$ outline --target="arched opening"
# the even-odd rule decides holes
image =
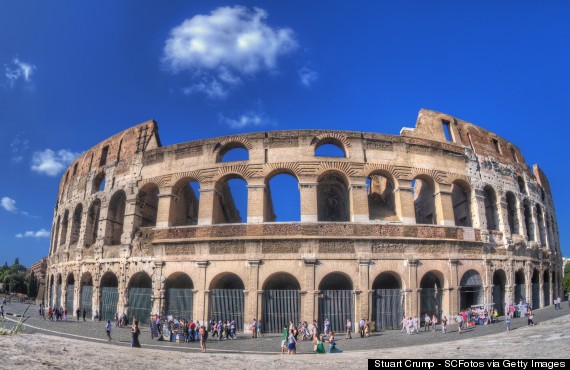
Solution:
[[[228,162],[241,161],[245,161],[249,160],[249,153],[246,147],[243,144],[235,142],[237,143],[229,143],[219,150],[217,155],[216,162]]]
[[[172,226],[182,226],[197,225],[198,223],[200,191],[199,193],[200,184],[196,181],[189,179],[183,179],[176,184],[173,189],[174,198],[171,207],[171,222]]]
[[[343,145],[339,142],[335,140],[331,139],[331,141],[323,140],[318,144],[316,145],[314,155],[322,157],[346,157],[346,154]]]
[[[494,189],[489,186],[485,186],[484,191],[484,202],[487,227],[488,230],[499,230],[498,216],[497,203],[497,198]]]
[[[494,272],[493,277],[493,300],[494,306],[500,316],[505,314],[505,296],[507,279],[506,274],[503,270],[499,269]]]
[[[193,319],[193,292],[194,286],[192,280],[187,274],[180,272],[172,273],[165,281],[166,299],[166,311],[167,315],[171,315],[178,320],[183,319],[188,320]]]
[[[369,176],[366,181],[367,187],[369,218],[372,222],[374,220],[391,221],[398,221],[399,219],[396,212],[394,191],[395,187],[392,178],[380,173],[376,173]]]
[[[57,250],[59,244],[59,240],[60,222],[60,216],[58,216],[55,230],[55,234],[52,253],[54,254],[58,251]]]
[[[520,229],[518,220],[517,207],[517,203],[515,195],[511,192],[507,192],[506,195],[507,210],[509,227],[511,234],[520,234]]]
[[[399,276],[395,273],[391,272],[381,272],[375,279],[372,285],[373,292],[372,313],[372,319],[376,324],[377,330],[399,329],[401,323],[402,317],[404,313],[404,296],[402,293],[402,287]]]
[[[79,309],[85,309],[86,313],[86,317],[93,317],[92,307],[93,297],[93,282],[91,274],[89,272],[85,272],[81,277],[80,284],[80,302]]]
[[[135,231],[139,227],[155,227],[157,222],[158,200],[159,188],[154,184],[147,184],[140,189],[137,197],[135,219]]]
[[[443,277],[440,272],[430,271],[423,276],[420,282],[421,293],[420,294],[420,318],[427,313],[431,317],[435,314],[439,321],[441,320],[443,297]]]
[[[59,309],[62,305],[61,298],[62,300],[62,278],[61,274],[58,274],[57,276],[56,295],[55,303],[55,307]]]
[[[78,240],[79,240],[81,224],[82,219],[83,207],[81,203],[77,205],[73,214],[73,218],[70,239],[70,244],[73,245],[77,244]]]
[[[522,177],[521,176],[517,176],[517,182],[519,187],[519,191],[524,194],[526,193],[526,188],[525,183]]]
[[[216,224],[239,223],[247,223],[247,210],[248,194],[247,183],[243,178],[236,175],[231,175],[223,178],[218,181],[215,186],[217,193],[215,199],[215,203],[213,211],[213,223]]]
[[[95,177],[93,181],[92,190],[92,194],[97,193],[95,192],[100,192],[104,191],[106,181],[106,177],[104,172],[99,172]]]
[[[471,199],[470,189],[468,185],[461,182],[457,181],[452,184],[452,193],[451,195],[454,214],[455,225],[457,226],[472,227],[470,204],[470,197]]]
[[[244,284],[240,277],[232,273],[222,273],[214,278],[210,284],[210,309],[209,316],[212,320],[225,322],[228,320],[235,320],[236,326],[236,330],[242,330],[244,327]]]
[[[118,280],[116,276],[113,272],[107,271],[101,279],[101,303],[100,316],[102,320],[115,320],[115,313],[120,314],[117,312],[118,294]]]
[[[355,321],[353,284],[351,278],[340,272],[334,272],[324,276],[319,285],[319,315],[318,319],[319,327],[323,329],[325,319],[329,319],[331,326],[331,331],[340,332],[344,329],[347,318],[354,323]]]
[[[544,297],[543,307],[546,307],[550,305],[552,301],[551,297],[550,288],[550,275],[548,270],[545,270],[543,274],[543,299]]]
[[[480,304],[484,303],[484,290],[482,278],[478,272],[474,270],[469,270],[463,274],[460,284],[460,309],[465,309],[469,308],[473,305]]]
[[[514,304],[518,304],[521,302],[526,302],[526,296],[525,277],[523,269],[519,269],[515,274],[515,285]]]
[[[66,210],[62,221],[61,230],[61,237],[59,243],[60,245],[64,245],[66,241],[67,235],[68,226],[69,222],[69,212],[70,211]]]
[[[66,291],[65,304],[65,308],[68,312],[69,315],[71,315],[73,311],[74,297],[74,277],[72,273],[69,273],[66,280]]]
[[[540,292],[539,271],[535,268],[533,271],[531,283],[532,285],[532,309],[536,309],[540,308]]]
[[[436,224],[437,220],[435,206],[435,200],[434,196],[435,192],[435,185],[432,179],[426,176],[417,176],[412,182],[412,191],[413,195],[416,220],[416,224]]]
[[[539,238],[538,243],[546,247],[547,243],[547,239],[545,227],[544,222],[544,218],[542,209],[539,204],[536,207],[537,220],[539,231]]]
[[[297,178],[293,175],[289,173],[278,173],[266,180],[265,207],[264,222],[277,222],[300,221],[301,215],[299,184]]]
[[[127,311],[130,318],[134,321],[135,319],[140,323],[146,323],[150,322],[152,303],[151,304],[152,290],[152,280],[146,272],[138,272],[131,277],[128,286],[128,300]]]
[[[49,284],[48,286],[50,291],[48,297],[49,297],[48,306],[56,307],[55,306],[55,294],[56,290],[55,285],[55,280],[53,275],[52,274],[49,280]]]
[[[534,241],[534,224],[533,222],[531,208],[528,199],[525,199],[523,202],[526,231],[527,235],[528,241]]]
[[[100,211],[101,207],[101,202],[99,199],[95,199],[91,204],[87,216],[86,228],[85,233],[84,240],[84,244],[87,248],[92,245],[96,242],[98,236],[99,228]]]
[[[297,279],[293,275],[284,272],[280,272],[271,276],[265,281],[263,289],[263,303],[262,310],[263,314],[262,325],[264,331],[268,333],[278,333],[282,332],[284,327],[288,327],[291,320],[296,326],[300,320],[300,306],[301,302],[300,295],[300,285]]]
[[[317,202],[318,222],[350,222],[350,203],[347,183],[340,174],[330,172],[320,177],[317,187]]]
[[[106,245],[120,245],[123,232],[123,228],[126,203],[126,193],[122,190],[118,190],[112,197],[109,203],[106,232]]]

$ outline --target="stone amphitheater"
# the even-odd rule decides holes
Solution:
[[[238,330],[248,332],[253,318],[261,320],[263,332],[277,332],[291,321],[330,321],[334,330],[343,330],[345,320],[371,319],[378,330],[397,328],[403,315],[452,314],[476,304],[494,304],[501,314],[505,304],[529,300],[534,308],[548,306],[562,291],[562,263],[554,204],[548,180],[538,165],[528,166],[518,148],[496,134],[444,113],[421,109],[414,128],[403,128],[399,135],[347,131],[303,130],[261,132],[200,140],[162,147],[156,121],[147,121],[100,142],[76,159],[62,177],[55,207],[48,263],[46,305],[86,310],[88,316],[111,320],[124,312],[146,323],[153,314],[198,320],[236,320]],[[292,176],[297,183],[293,196],[299,197],[299,220],[278,223],[269,180],[278,175]],[[240,214],[228,183],[241,178],[247,189],[247,214]],[[327,146],[337,148],[340,155],[319,155],[319,149]],[[244,160],[227,160],[235,150],[247,153]]]

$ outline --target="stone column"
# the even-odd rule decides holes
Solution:
[[[492,303],[493,301],[493,264],[491,260],[485,260],[484,262],[485,270],[484,268],[485,274],[485,279],[483,283],[484,285],[484,292],[485,302],[483,303]]]
[[[532,267],[530,263],[525,262],[524,270],[525,276],[525,288],[527,300],[528,301],[532,304],[533,300],[532,293]]]
[[[454,213],[451,194],[451,185],[447,185],[439,184],[439,191],[434,194],[435,202],[435,207],[438,225],[451,226],[455,226]]]
[[[539,264],[539,296],[540,298],[539,307],[533,307],[533,309],[540,308],[544,307],[544,298],[545,300],[544,293],[544,278],[543,274],[544,274],[542,261]]]
[[[304,275],[305,284],[304,285],[306,288],[305,301],[302,306],[303,312],[301,312],[301,316],[308,319],[307,321],[317,318],[318,314],[318,295],[319,293],[317,289],[315,280],[316,266],[317,260],[314,258],[307,257],[303,259],[305,268]]]
[[[216,191],[214,187],[214,184],[210,182],[211,183],[205,183],[200,185],[199,194],[200,192],[200,202],[198,212],[198,225],[210,225],[213,223],[215,202],[216,202]]]
[[[368,196],[366,190],[366,183],[352,183],[349,188],[351,202],[351,222],[369,222],[368,201]]]
[[[395,198],[395,204],[396,212],[402,223],[407,224],[415,224],[416,220],[415,215],[414,201],[412,191],[411,181],[398,179],[399,186],[395,188],[394,192]]]
[[[422,289],[418,289],[417,273],[417,269],[419,262],[418,260],[407,259],[408,272],[409,276],[408,275],[409,284],[410,284],[409,288],[411,292],[406,311],[408,312],[410,316],[419,315],[420,305],[420,301],[419,296]]]
[[[79,306],[80,308],[81,290],[81,275],[79,275],[79,280],[76,280],[74,287],[74,300],[73,309],[72,307],[73,312],[69,313],[68,312],[68,316],[74,316],[76,311]]]
[[[301,222],[318,222],[317,197],[317,187],[318,183],[303,182],[299,182],[300,199],[301,207]]]
[[[528,235],[526,225],[526,219],[524,213],[524,206],[523,201],[519,199],[518,202],[519,207],[517,209],[517,216],[519,220],[519,231],[524,240],[528,242]]]
[[[209,263],[207,260],[201,260],[196,262],[196,266],[198,271],[198,276],[195,287],[199,288],[196,292],[194,302],[194,307],[193,311],[196,318],[205,323],[211,318],[209,318],[210,290],[208,289],[206,277],[207,269]]]
[[[67,279],[63,280],[63,277],[62,280],[62,285],[60,301],[62,303],[59,305],[65,309],[66,307],[66,302],[67,284]]]
[[[259,282],[259,267],[262,260],[255,259],[247,260],[248,275],[248,279],[246,287],[244,301],[245,301],[244,314],[244,323],[252,323],[254,318],[259,320],[258,314],[260,303],[258,300]],[[245,329],[250,327],[245,324],[244,332],[249,333],[250,331]]]
[[[157,211],[156,228],[164,228],[172,226],[171,218],[171,211],[174,198],[174,194],[172,194],[172,187],[166,187],[160,189],[160,193],[158,195],[158,202]]]
[[[151,315],[160,314],[165,311],[165,294],[166,294],[164,285],[165,279],[162,273],[164,262],[162,261],[154,261],[153,264],[152,285],[151,308]]]
[[[482,189],[474,189],[472,192],[472,203],[471,211],[473,222],[473,227],[485,230],[487,229],[486,217],[484,200],[485,198],[484,193]]]
[[[450,289],[449,294],[449,314],[453,315],[459,312],[462,307],[460,307],[460,291],[461,287],[459,285],[460,283],[458,275],[458,268],[460,261],[456,259],[449,260],[450,272],[450,287],[447,287]]]
[[[371,313],[369,307],[369,271],[371,261],[367,259],[358,259],[359,271],[359,277],[357,282],[358,284],[355,290],[355,320],[359,320],[361,318],[372,320]]]
[[[258,224],[264,222],[265,198],[265,194],[266,188],[265,184],[247,184],[248,194],[247,224]]]
[[[503,242],[506,246],[509,244],[507,239],[512,238],[512,233],[511,235],[510,227],[508,221],[508,207],[505,196],[501,195],[497,204],[498,209],[499,221],[500,230],[504,231],[503,232]]]

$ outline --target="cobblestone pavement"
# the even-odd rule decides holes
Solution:
[[[379,350],[383,349],[453,341],[479,337],[506,331],[506,324],[502,319],[499,323],[471,328],[458,335],[457,325],[450,325],[448,334],[443,335],[439,327],[435,333],[422,331],[418,334],[408,335],[397,330],[375,333],[367,338],[359,338],[357,334],[353,334],[353,339],[344,339],[344,333],[337,337],[337,346],[340,351],[347,352],[359,350]],[[104,329],[105,323],[100,321],[77,321],[74,317],[66,322],[57,322],[41,319],[38,315],[38,307],[33,305],[27,313],[30,317],[26,322],[25,333],[39,333],[71,337],[88,340],[106,341],[106,335]],[[280,351],[281,339],[279,335],[267,335],[261,338],[253,339],[249,336],[244,334],[238,334],[238,338],[234,340],[208,340],[208,351],[256,353],[276,353]],[[151,340],[148,326],[142,326],[141,344],[158,348],[162,347],[172,350],[181,350],[200,351],[199,343],[176,343]],[[535,321],[539,324],[544,321],[553,319],[570,314],[569,302],[563,302],[561,310],[555,310],[553,305],[543,309],[535,310]],[[7,319],[3,327],[9,327],[18,319],[16,315],[21,314],[28,305],[18,303],[11,303],[5,307],[7,314]],[[130,341],[130,328],[118,328],[113,326],[111,343],[121,345],[128,345]],[[312,342],[299,342],[298,353],[311,353],[313,349]],[[527,318],[517,318],[512,321],[512,330],[527,326]]]

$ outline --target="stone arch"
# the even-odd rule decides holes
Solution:
[[[135,230],[141,227],[155,227],[157,220],[159,187],[153,183],[146,183],[139,191],[137,195],[135,215]]]
[[[485,217],[486,215],[487,229],[490,230],[499,230],[497,199],[495,190],[490,186],[486,185],[483,190],[484,195]]]
[[[420,286],[421,290],[420,295],[420,317],[426,313],[430,316],[436,315],[439,320],[441,320],[443,300],[443,290],[445,281],[442,271],[430,270],[423,275],[420,281]]]
[[[300,289],[300,284],[296,277],[287,272],[276,272],[265,279],[263,286],[262,325],[264,332],[275,333],[282,332],[284,327],[289,327],[291,321],[296,324],[300,321],[301,302]]]
[[[244,310],[245,306],[244,291],[245,287],[243,281],[238,275],[228,272],[217,274],[212,280],[209,285],[210,289],[210,305],[209,318],[219,321],[235,320],[237,330],[244,328]]]
[[[345,158],[349,157],[348,149],[351,145],[350,142],[345,135],[338,133],[324,133],[315,136],[311,141],[311,145],[315,147],[314,151],[316,152],[318,148],[322,146],[327,144],[331,144],[339,148],[343,153]]]
[[[526,302],[527,297],[526,296],[526,280],[524,272],[524,269],[521,268],[515,272],[514,300],[513,304],[519,304],[521,300],[523,303]]]
[[[329,320],[332,331],[342,331],[348,318],[351,322],[355,322],[354,311],[354,299],[353,282],[350,276],[343,272],[337,271],[329,273],[323,277],[319,283],[319,317],[318,319],[320,327],[324,327],[325,320]]]
[[[184,177],[176,182],[172,189],[173,199],[170,212],[170,219],[172,226],[198,225],[199,207],[199,190],[196,194],[196,187],[200,188],[200,184],[197,179],[190,177]]]
[[[73,273],[69,272],[67,275],[66,280],[66,285],[65,304],[65,308],[68,312],[71,317],[73,310],[74,306],[74,302],[75,278]]]
[[[61,225],[61,234],[59,242],[59,245],[64,245],[66,241],[69,221],[69,210],[65,210]]]
[[[236,274],[229,272],[224,272],[226,273],[221,273],[215,276],[211,281],[209,285],[209,289],[240,289],[242,290],[246,288],[241,277]]]
[[[189,320],[193,318],[193,293],[194,285],[192,280],[189,275],[183,272],[177,272],[170,274],[164,281],[166,301],[165,308],[167,315],[171,315],[176,318]]]
[[[106,175],[104,171],[103,172],[99,172],[94,178],[92,185],[92,194],[102,191],[104,191],[105,184],[106,180]]]
[[[140,323],[147,323],[150,321],[152,304],[151,302],[152,292],[152,280],[148,273],[144,271],[140,271],[132,275],[128,283],[128,293],[127,310],[129,317],[131,317],[133,321],[136,320]]]
[[[507,276],[504,270],[500,269],[496,269],[493,274],[493,301],[495,309],[497,309],[498,314],[501,315],[505,314],[505,298],[507,282]]]
[[[287,272],[277,272],[272,274],[266,278],[263,284],[263,290],[301,290],[300,284],[297,278],[293,275]]]
[[[58,273],[56,277],[56,288],[55,303],[55,307],[59,309],[62,305],[61,298],[62,300],[62,285],[63,283],[62,278],[62,274]]]
[[[519,190],[522,194],[526,194],[526,187],[524,179],[520,176],[517,176],[517,181]]]
[[[284,169],[274,169],[269,175],[265,177],[264,218],[264,222],[300,221],[301,213],[299,183],[299,179],[295,173],[289,169],[282,168]],[[279,189],[279,198],[273,198],[274,193],[271,184],[272,180],[279,181],[276,177],[281,177],[281,182]],[[297,206],[297,212],[288,212],[291,213],[289,217],[283,216],[278,216],[287,211],[286,206],[288,204],[282,204],[285,202]],[[288,184],[285,180],[285,178],[289,179]]]
[[[216,153],[216,163],[224,162],[224,157],[231,151],[236,149],[241,150],[245,150],[246,153],[249,160],[249,152],[253,147],[248,141],[244,139],[240,140],[234,138],[233,140],[220,143],[217,144],[214,149],[214,153]]]
[[[470,269],[464,273],[461,279],[460,284],[460,309],[464,309],[469,308],[473,305],[483,303],[484,297],[484,286],[482,278],[479,272],[473,269]]]
[[[81,225],[83,212],[83,206],[80,202],[76,207],[73,214],[72,225],[70,239],[70,245],[74,245],[78,242],[80,234]]]
[[[215,224],[234,223],[243,223],[247,222],[247,195],[246,197],[244,214],[242,215],[239,208],[237,207],[236,202],[235,195],[239,196],[244,194],[239,194],[237,190],[233,191],[231,190],[229,182],[233,180],[241,180],[241,182],[245,183],[246,189],[248,184],[245,178],[236,174],[227,174],[219,179],[215,184],[215,189],[216,193],[213,210],[213,218],[212,222]]]
[[[550,278],[550,273],[548,269],[545,269],[543,273],[543,299],[544,297],[543,303],[543,307],[545,307],[549,306],[552,302],[550,290],[551,283]]]
[[[110,271],[106,271],[101,278],[100,283],[101,298],[100,301],[100,316],[102,320],[114,320],[116,314],[121,314],[117,312],[117,307],[119,295],[118,289],[119,283],[118,279],[114,272]]]
[[[370,220],[375,220],[398,221],[399,219],[396,212],[395,183],[393,176],[388,172],[380,170],[376,170],[369,174],[367,178],[368,208]]]
[[[339,172],[335,171],[327,171],[318,178],[317,193],[317,205],[318,221],[333,222],[350,222],[350,200],[348,186],[348,181],[345,180],[345,176]]]
[[[435,181],[430,176],[424,175],[417,175],[412,182],[412,188],[416,221],[416,224],[437,224],[437,217],[435,203]]]
[[[455,180],[452,184],[451,191],[452,207],[453,207],[455,226],[461,226],[470,227],[472,226],[471,205],[471,189],[468,183],[464,181],[460,180]]]
[[[106,233],[105,237],[107,245],[120,245],[124,227],[124,220],[126,205],[126,195],[124,190],[118,190],[113,195],[109,203],[107,221]]]
[[[84,240],[84,244],[86,248],[92,245],[96,242],[98,236],[99,230],[100,213],[101,209],[101,202],[99,198],[94,199],[89,208],[87,215],[87,219]]]
[[[533,241],[535,240],[534,225],[531,206],[529,201],[526,197],[523,201],[523,208],[524,218],[526,230],[528,241]]]
[[[517,208],[517,200],[515,196],[512,192],[508,191],[505,196],[506,201],[507,205],[507,211],[508,221],[509,227],[511,234],[520,234],[520,229]]]
[[[405,304],[404,299],[402,280],[398,273],[391,271],[384,271],[377,275],[372,284],[372,305],[371,320],[375,322],[378,330],[393,329],[398,329],[400,325],[404,311]]]
[[[399,274],[395,272],[391,271],[384,271],[379,274],[375,278],[372,285],[372,289],[396,289],[400,290],[403,289],[403,285],[402,280]]]

